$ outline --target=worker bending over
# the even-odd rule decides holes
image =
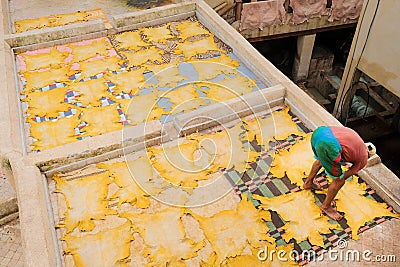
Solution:
[[[321,168],[324,167],[326,174],[330,176],[333,180],[328,189],[326,197],[320,208],[326,215],[335,220],[340,220],[342,217],[331,204],[338,192],[344,184],[347,178],[355,174],[367,165],[368,155],[368,150],[361,137],[353,130],[347,127],[331,126],[321,126],[314,131],[311,138],[311,144],[316,160],[313,164],[309,175],[303,186],[304,189],[321,189],[320,185],[315,183],[314,179]],[[341,166],[343,162],[353,163],[347,171],[343,172]]]

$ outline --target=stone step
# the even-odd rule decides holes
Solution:
[[[12,214],[18,213],[18,205],[15,191],[14,190],[9,181],[5,178],[4,174],[3,174],[0,169],[0,225],[2,221],[5,224],[8,220],[5,218],[14,215]]]

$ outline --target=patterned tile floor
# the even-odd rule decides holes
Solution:
[[[21,238],[19,220],[17,219],[4,225],[0,225],[0,267],[18,267],[24,265],[23,256],[23,252],[21,242]],[[14,190],[6,179],[1,169],[0,170],[0,203],[3,199],[7,199],[14,196],[15,194]]]
[[[19,267],[24,266],[23,251],[21,243],[21,237],[19,221],[18,219],[7,224],[0,226],[0,267]]]
[[[0,170],[0,203],[2,199],[3,200],[11,198],[15,196],[15,193],[11,185]]]

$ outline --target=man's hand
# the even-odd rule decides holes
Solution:
[[[321,188],[322,187],[318,184],[314,184],[314,179],[319,171],[322,167],[322,165],[319,160],[316,160],[313,164],[309,175],[308,176],[303,186],[304,189],[309,189],[320,190]]]

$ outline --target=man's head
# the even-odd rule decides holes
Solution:
[[[342,149],[338,141],[332,132],[330,128],[326,126],[322,126],[317,128],[313,133],[311,140],[311,144],[314,155],[315,158],[320,161],[325,170],[328,175],[335,179],[343,176],[343,172],[341,168],[341,151]]]

